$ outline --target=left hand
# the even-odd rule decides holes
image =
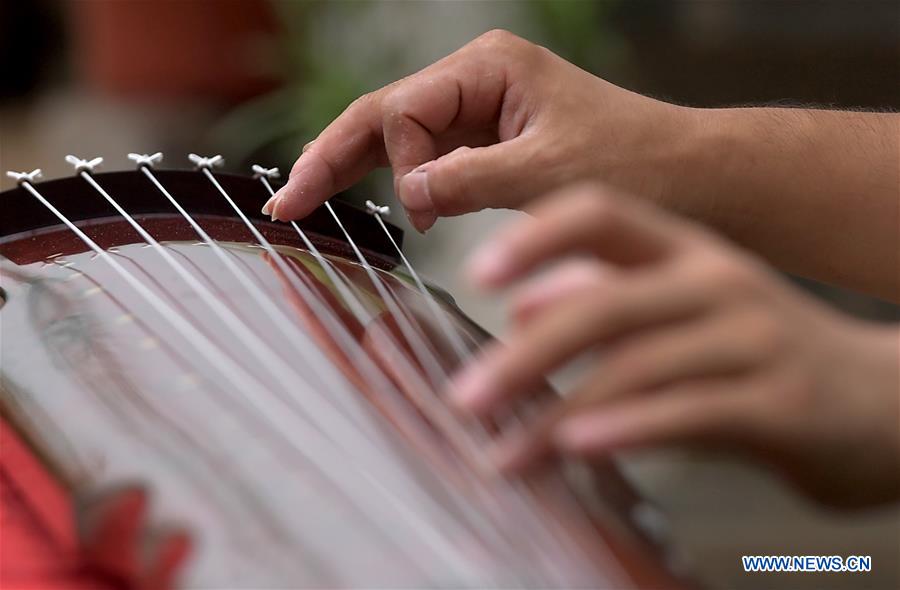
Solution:
[[[564,266],[518,293],[514,328],[505,345],[495,344],[454,379],[454,401],[462,408],[484,418],[538,387],[545,376],[592,349],[601,353],[599,364],[576,389],[555,402],[520,432],[502,439],[493,451],[502,469],[517,471],[557,454],[599,459],[614,450],[676,444],[722,447],[752,454],[779,469],[790,479],[821,500],[838,504],[867,504],[900,498],[900,394],[898,390],[898,330],[845,317],[791,287],[758,260],[699,227],[633,199],[618,197],[607,189],[590,186],[564,190],[531,206],[533,217],[517,222],[478,251],[469,269],[475,283],[488,290],[509,286],[543,265],[571,255],[588,253],[602,272],[575,272]]]

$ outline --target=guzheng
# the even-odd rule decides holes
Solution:
[[[39,171],[12,174],[19,186],[0,195],[0,263],[2,294],[0,507],[5,528],[0,586],[63,588],[65,575],[93,575],[94,587],[194,587],[665,588],[689,586],[674,573],[659,514],[634,494],[612,466],[602,469],[571,465],[520,479],[498,477],[482,451],[492,434],[517,426],[522,414],[499,416],[490,424],[474,423],[452,412],[442,395],[448,375],[476,352],[488,335],[464,315],[445,292],[422,280],[401,251],[402,232],[385,220],[388,210],[370,202],[364,211],[334,199],[301,222],[273,223],[256,212],[272,192],[277,170],[254,166],[252,177],[213,172],[222,159],[191,156],[194,170],[157,170],[161,155],[131,155],[137,170],[96,173],[99,161],[68,157],[77,172],[69,178],[39,182]],[[150,538],[166,538],[162,569],[150,578],[132,563]]]

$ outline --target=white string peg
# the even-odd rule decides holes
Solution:
[[[256,179],[265,178],[269,180],[272,180],[280,178],[280,172],[277,167],[267,168],[257,164],[252,164],[253,178]]]
[[[376,215],[375,214],[379,215],[383,217],[389,216],[391,212],[389,206],[381,205],[376,205],[372,200],[367,200],[365,203],[366,208],[370,214]]]
[[[128,159],[134,161],[138,168],[144,166],[150,168],[154,168],[156,164],[162,161],[163,157],[163,152],[157,152],[150,155],[146,154],[130,153],[127,155]]]
[[[30,172],[25,172],[7,171],[7,176],[15,180],[17,184],[28,183],[33,183],[42,177],[42,173],[41,169],[35,169]]]
[[[224,159],[221,155],[217,155],[209,157],[203,157],[193,153],[189,153],[188,158],[195,166],[195,169],[206,169],[210,170],[215,167],[220,167],[224,165]]]
[[[66,162],[70,163],[75,169],[76,174],[84,172],[92,173],[96,167],[100,165],[103,161],[103,157],[96,157],[90,160],[79,158],[73,155],[67,155],[65,158]]]

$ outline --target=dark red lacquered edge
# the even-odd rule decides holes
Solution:
[[[121,218],[110,204],[80,176],[35,183],[42,195],[73,222]],[[190,214],[235,219],[234,211],[205,175],[196,171],[172,170],[153,171],[159,181]],[[170,214],[178,218],[177,211],[141,171],[94,173],[94,179],[130,213],[136,215]],[[56,217],[23,188],[18,187],[0,193],[0,252],[15,262],[20,262],[8,254],[3,246],[11,236],[16,239],[29,232],[61,225]],[[247,216],[257,222],[263,223],[267,233],[278,236],[277,243],[300,246],[301,242],[291,228],[284,224],[274,224],[259,211],[270,195],[260,181],[246,176],[216,173],[215,177]],[[368,213],[341,201],[339,195],[332,202],[345,227],[360,247],[380,257],[383,263],[399,263],[392,245],[376,221]],[[328,248],[339,253],[348,253],[346,241],[329,213],[320,207],[309,216],[298,222],[303,229],[317,235]],[[218,239],[233,239],[237,241],[253,241],[246,230],[224,224],[227,235],[213,235]],[[402,245],[403,231],[392,225],[387,226],[398,244]],[[130,242],[120,241],[116,245],[143,241],[134,233]],[[173,237],[157,237],[161,239],[178,239]],[[194,234],[183,239],[197,238]],[[277,231],[280,225],[285,231]]]
[[[0,254],[15,263],[21,265],[42,261],[52,256],[86,252],[89,248],[80,238],[64,225],[56,225],[0,238]],[[122,217],[75,221],[78,227],[103,249],[145,242],[142,238]],[[199,237],[179,215],[163,214],[134,214],[135,220],[159,242],[199,242]],[[240,219],[196,214],[194,218],[213,239],[222,242],[251,243],[256,241]],[[294,229],[286,225],[269,222],[256,223],[257,228],[272,244],[306,249]],[[336,255],[355,261],[355,255],[347,242],[307,230],[307,235],[323,253]],[[364,256],[373,266],[391,271],[398,264],[397,260],[371,251],[363,247]]]

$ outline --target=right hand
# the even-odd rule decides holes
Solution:
[[[351,186],[374,168],[389,165],[393,171],[395,191],[417,230],[423,231],[432,226],[437,216],[456,215],[488,208],[514,208],[563,184],[578,180],[600,180],[652,198],[660,196],[666,188],[665,162],[672,162],[676,137],[681,136],[690,111],[621,89],[569,63],[549,51],[504,31],[491,31],[456,52],[417,73],[357,99],[306,148],[294,165],[288,182],[262,210],[280,221],[304,217],[334,194]]]
[[[897,501],[900,496],[900,399],[898,381],[900,331],[897,326],[870,324],[839,314],[789,284],[754,257],[695,224],[603,186],[575,186],[534,201],[527,209],[531,213],[498,232],[475,253],[469,271],[476,286],[493,291],[514,286],[540,270],[551,269],[514,296],[514,323],[505,343],[491,342],[453,379],[451,400],[467,413],[486,418],[507,414],[544,385],[547,376],[588,355],[598,355],[598,362],[572,390],[557,400],[536,405],[518,427],[508,429],[490,452],[503,470],[520,471],[557,455],[604,461],[617,450],[675,446],[722,449],[760,458],[821,501],[847,507]],[[579,257],[579,267],[565,265],[573,255]]]

